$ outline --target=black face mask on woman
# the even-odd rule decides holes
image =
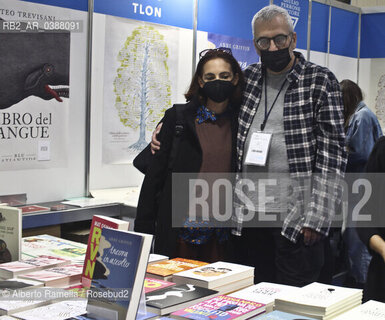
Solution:
[[[275,51],[271,51],[265,50],[261,51],[261,61],[263,65],[269,69],[274,72],[279,72],[285,69],[290,62],[291,61],[291,57],[289,52],[289,48],[283,48],[285,49],[280,49]]]
[[[230,81],[220,80],[213,80],[215,81],[211,81],[205,82],[203,88],[201,88],[202,92],[205,96],[209,98],[213,101],[219,103],[224,101],[229,98],[232,94],[235,88],[234,84]]]

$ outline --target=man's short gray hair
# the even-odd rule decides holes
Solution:
[[[289,30],[289,32],[294,32],[294,28],[292,20],[289,14],[286,9],[283,8],[276,5],[269,5],[263,8],[255,14],[252,20],[252,26],[253,38],[255,38],[255,26],[257,22],[262,22],[271,21],[275,16],[280,15],[286,20]]]

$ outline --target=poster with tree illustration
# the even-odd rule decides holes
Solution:
[[[163,115],[166,109],[170,107],[175,100],[175,91],[177,80],[178,45],[179,37],[177,28],[109,16],[106,19],[104,81],[103,134],[103,164],[120,164],[131,163],[133,159],[150,141],[152,132]]]

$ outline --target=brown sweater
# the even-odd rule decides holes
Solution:
[[[231,133],[231,123],[230,119],[227,115],[219,116],[215,123],[209,120],[199,124],[195,122],[196,131],[202,150],[202,162],[200,170],[201,173],[212,172],[231,172],[231,154],[232,150]]]

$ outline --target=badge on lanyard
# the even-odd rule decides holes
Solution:
[[[252,135],[245,159],[245,164],[249,165],[264,166],[266,165],[268,155],[271,141],[272,137],[272,133],[254,132]]]

